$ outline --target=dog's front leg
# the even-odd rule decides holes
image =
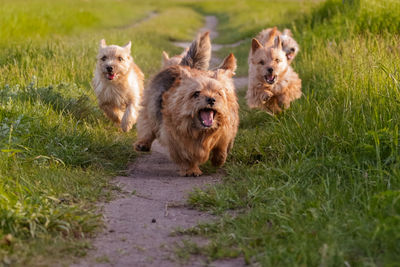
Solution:
[[[277,97],[273,97],[273,99],[272,97],[268,104],[268,109],[274,114],[278,114],[282,112],[282,109],[280,108],[279,101]]]
[[[123,116],[123,112],[120,109],[109,104],[100,104],[100,108],[104,111],[105,115],[116,124],[120,124],[121,120]]]
[[[211,163],[215,166],[218,167],[222,166],[225,162],[227,157],[227,154],[230,149],[232,145],[229,141],[225,143],[216,144],[218,145],[212,149]]]
[[[137,113],[133,105],[134,104],[130,104],[128,105],[127,106],[124,115],[123,115],[121,123],[121,127],[124,132],[128,132],[136,122],[137,118]]]
[[[134,143],[134,148],[136,151],[140,151],[144,152],[146,151],[150,151],[151,147],[152,144],[156,137],[156,133],[154,131],[157,127],[154,121],[150,119],[147,113],[147,109],[142,109],[139,114],[137,124],[136,126],[137,130],[137,140],[135,144]]]

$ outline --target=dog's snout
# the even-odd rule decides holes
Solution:
[[[208,97],[207,96],[207,100],[206,100],[208,104],[211,104],[209,105],[213,106],[216,100],[214,99],[216,98]]]
[[[267,68],[268,73],[272,74],[273,72],[273,68]]]
[[[107,66],[106,69],[108,72],[112,72],[113,71],[113,67],[111,66]]]

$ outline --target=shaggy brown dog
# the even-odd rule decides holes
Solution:
[[[274,35],[279,35],[282,43],[282,48],[284,51],[286,55],[289,64],[292,64],[291,63],[298,53],[300,49],[299,50],[299,46],[297,43],[294,39],[290,30],[291,29],[284,29],[283,33],[279,32],[275,27],[273,28],[269,28],[262,31],[258,34],[256,38],[261,44],[265,45],[270,39],[271,34]]]
[[[301,81],[298,76],[289,65],[286,54],[282,47],[282,42],[278,32],[275,28],[269,32],[268,38],[264,38],[262,43],[256,39],[253,39],[248,61],[249,65],[249,82],[246,97],[247,103],[250,108],[259,108],[275,114],[281,112],[282,108],[286,109],[290,107],[290,103],[294,100],[300,98],[302,94],[301,89]]]
[[[144,76],[142,72],[134,62],[130,54],[131,46],[131,41],[123,47],[113,45],[107,46],[104,38],[100,43],[100,47],[98,52],[96,69],[92,83],[95,92],[98,99],[99,106],[110,120],[121,126],[123,131],[129,131],[135,123],[138,115],[143,88],[143,84]]]
[[[167,147],[172,160],[180,166],[180,175],[185,176],[198,176],[202,174],[198,166],[207,161],[212,152],[211,161],[213,165],[220,166],[224,164],[228,153],[233,145],[239,123],[237,99],[232,77],[236,68],[236,59],[231,53],[215,71],[209,71],[208,69],[211,52],[209,34],[205,33],[194,41],[179,65],[171,66],[163,70],[154,77],[144,94],[143,107],[140,113],[137,126],[138,132],[138,140],[135,145],[135,149],[141,151],[149,151],[154,138],[158,138],[161,144]]]

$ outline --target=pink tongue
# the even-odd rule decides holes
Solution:
[[[287,54],[287,57],[289,60],[293,58],[293,55],[289,54],[288,56]]]
[[[212,126],[213,122],[213,120],[214,112],[211,110],[204,110],[200,111],[200,116],[203,124],[208,127]]]
[[[113,80],[115,76],[115,74],[108,74],[108,78],[109,80]]]
[[[267,76],[268,80],[272,81],[273,79],[274,81],[274,75],[269,75]]]

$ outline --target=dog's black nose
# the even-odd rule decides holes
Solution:
[[[113,67],[111,66],[107,66],[106,68],[108,72],[112,72],[113,71]]]
[[[267,70],[271,75],[273,72],[273,68],[268,68]]]
[[[211,97],[207,97],[207,103],[212,106],[213,106],[216,100],[215,99]]]

